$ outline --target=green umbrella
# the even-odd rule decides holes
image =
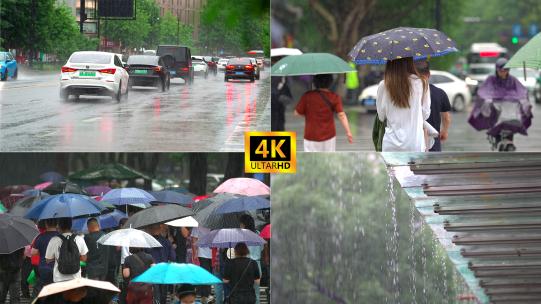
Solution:
[[[515,54],[508,62],[505,66],[507,68],[527,68],[541,69],[541,33],[535,36],[527,43],[518,50]]]
[[[1,201],[0,202],[0,213],[5,213],[7,210]]]
[[[86,181],[109,180],[116,179],[120,180],[137,179],[137,178],[152,179],[141,172],[136,171],[136,170],[124,165],[116,163],[100,165],[96,167],[82,170],[71,175],[69,177],[70,180],[79,181],[83,180]]]
[[[355,69],[348,65],[348,63],[335,55],[327,53],[307,53],[300,55],[288,56],[280,60],[272,66],[271,76],[298,76],[305,75],[328,74],[335,74],[355,71]]]

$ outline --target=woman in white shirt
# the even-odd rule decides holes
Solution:
[[[382,144],[382,152],[427,152],[425,137],[425,132],[423,128],[423,123],[430,115],[430,97],[427,80],[419,75],[415,68],[412,57],[405,58],[388,61],[386,65],[384,80],[379,83],[376,105],[379,118],[382,122],[386,120],[387,122]]]

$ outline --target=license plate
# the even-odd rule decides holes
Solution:
[[[243,72],[237,72],[234,74],[238,75],[242,75],[245,73]]]
[[[84,77],[94,77],[96,76],[96,72],[94,71],[80,71],[79,74],[79,76]]]
[[[134,74],[147,74],[147,70],[134,70]]]
[[[363,102],[364,105],[367,106],[375,106],[376,104],[376,100],[374,99],[364,99]]]

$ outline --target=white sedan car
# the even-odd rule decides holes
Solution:
[[[128,95],[128,84],[129,76],[122,63],[120,58],[115,54],[106,52],[86,51],[74,52],[70,57],[65,65],[61,69],[60,92],[60,96],[63,100],[67,100],[70,95],[74,95],[78,98],[81,95],[103,95],[110,96],[120,102],[123,95]]]
[[[208,73],[209,69],[208,66],[204,60],[201,56],[192,56],[192,63],[194,70],[194,74],[203,76],[206,79],[208,77]]]
[[[470,90],[466,82],[460,79],[452,74],[448,72],[442,71],[437,71],[433,70],[429,79],[430,83],[443,90],[444,90],[448,97],[451,104],[453,110],[459,112],[465,111],[467,107],[471,104],[471,95]]]
[[[452,74],[444,71],[439,71],[431,70],[430,83],[443,90],[444,90],[448,97],[453,110],[459,112],[464,111],[471,102],[471,93],[466,83]],[[358,99],[361,105],[362,105],[369,111],[376,111],[376,102],[378,85],[372,85],[363,90]]]
[[[222,70],[225,71],[227,64],[229,60],[230,59],[223,58],[218,61],[217,66],[218,70]]]

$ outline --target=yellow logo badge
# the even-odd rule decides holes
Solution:
[[[296,173],[296,132],[245,132],[245,173]]]

